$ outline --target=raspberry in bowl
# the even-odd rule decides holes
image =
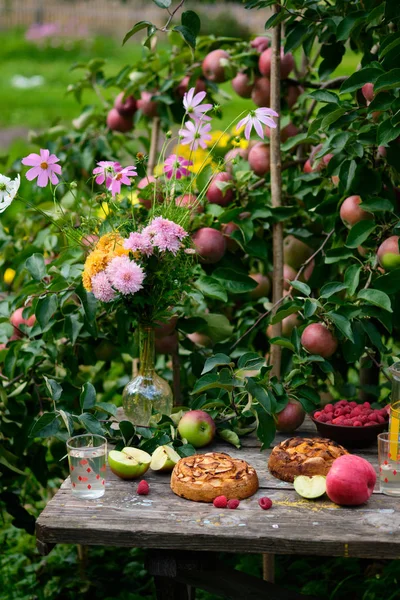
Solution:
[[[389,415],[386,408],[373,409],[369,402],[360,404],[353,401],[341,400],[333,404],[329,403],[323,408],[315,411],[310,415],[320,435],[324,437],[329,438],[343,445],[351,447],[362,447],[367,446],[377,441],[377,435],[387,429],[389,419]]]

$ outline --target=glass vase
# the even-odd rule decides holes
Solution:
[[[139,330],[140,342],[139,369],[138,375],[128,382],[123,391],[123,406],[126,418],[132,422],[137,426],[148,426],[153,413],[156,413],[155,419],[159,420],[162,414],[171,415],[173,404],[173,395],[169,383],[155,373],[155,335],[154,328],[149,326],[140,326]]]

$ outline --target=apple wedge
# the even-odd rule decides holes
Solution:
[[[160,446],[153,452],[151,460],[150,468],[155,471],[169,472],[172,471],[175,465],[181,458],[173,448],[167,445],[162,445],[164,446]]]
[[[109,452],[108,461],[111,471],[119,477],[126,480],[129,480],[137,478],[143,475],[149,468],[151,461],[151,456],[142,450],[130,447],[126,447],[121,450],[123,451],[112,450]]]
[[[296,492],[301,496],[308,499],[315,499],[321,496],[326,493],[326,476],[316,475],[311,477],[305,476],[299,476],[295,477],[294,482],[294,487]]]

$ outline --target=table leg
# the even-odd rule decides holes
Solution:
[[[266,553],[262,555],[263,561],[263,579],[273,584],[275,580],[275,554],[268,554]]]
[[[191,586],[184,582],[179,582],[176,578],[180,567],[190,568],[197,565],[197,560],[193,558],[192,553],[177,552],[169,551],[154,550],[149,552],[148,558],[146,564],[149,574],[153,576],[156,590],[156,596],[157,600],[195,600],[195,589]]]
[[[156,591],[156,596],[157,600],[195,600],[194,592],[190,586],[180,583],[169,577],[159,576],[154,576],[154,580]]]

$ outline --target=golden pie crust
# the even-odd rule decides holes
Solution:
[[[331,466],[335,459],[345,454],[348,454],[347,450],[332,440],[317,437],[313,438],[306,438],[294,437],[286,440],[273,448],[269,459],[268,466],[269,470],[274,477],[287,482],[293,482],[295,477],[299,475],[311,476],[316,475],[327,475]]]
[[[257,473],[248,463],[240,459],[235,459],[224,453],[217,452],[198,454],[183,458],[175,465],[171,478],[171,488],[174,493],[186,499],[198,502],[211,502],[217,497],[223,495],[230,499],[244,499],[254,494],[258,489],[259,485]]]

